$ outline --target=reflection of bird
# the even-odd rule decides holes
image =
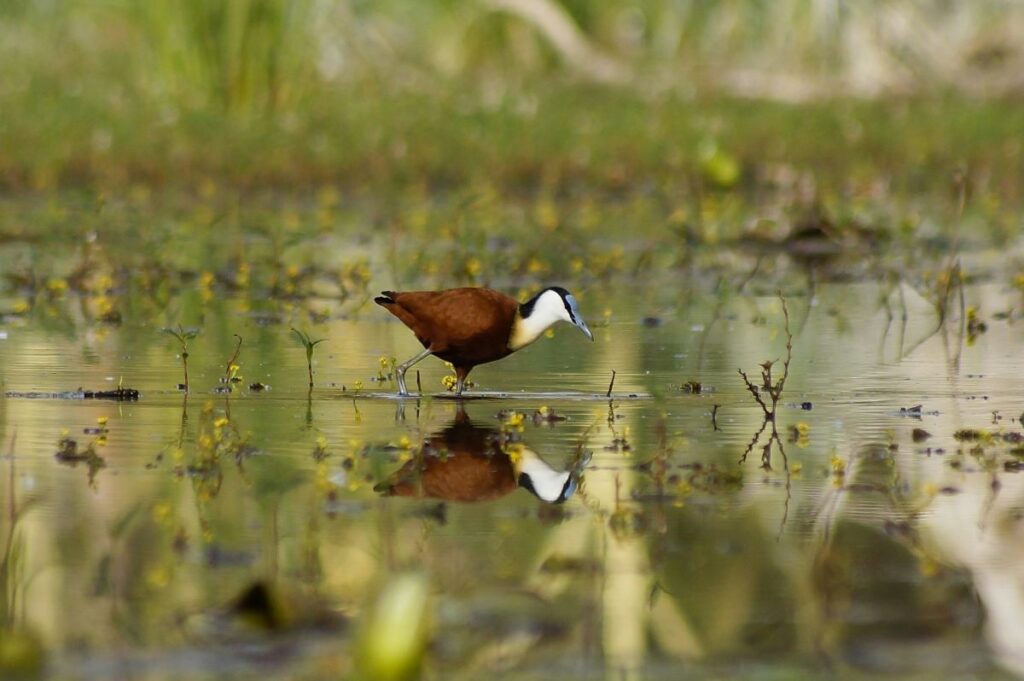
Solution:
[[[395,368],[400,395],[408,395],[404,375],[409,367],[431,354],[451,363],[455,369],[458,381],[456,393],[462,395],[467,375],[477,365],[498,360],[531,343],[555,323],[562,321],[573,324],[593,341],[593,336],[580,314],[574,297],[562,287],[548,287],[523,304],[506,295],[486,288],[465,288],[420,292],[400,292],[384,291],[375,301],[397,317],[413,331],[426,350]]]
[[[507,495],[519,487],[525,488],[543,501],[557,503],[566,501],[576,489],[578,471],[558,471],[552,468],[533,451],[519,443],[502,448],[501,432],[494,428],[474,426],[463,414],[450,425],[429,438],[418,455],[384,481],[376,486],[375,490],[387,496],[420,496],[456,501],[481,501],[494,499]]]

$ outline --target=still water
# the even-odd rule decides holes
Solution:
[[[793,339],[792,361],[773,432],[736,370],[756,378],[761,362],[786,357],[785,322],[773,283],[730,293],[672,282],[575,287],[596,344],[568,327],[499,363],[476,368],[470,392],[493,397],[458,402],[439,395],[447,368],[431,357],[417,366],[425,399],[396,401],[387,362],[419,351],[410,332],[373,304],[312,324],[315,387],[308,391],[305,354],[286,324],[254,311],[254,303],[230,294],[206,301],[201,333],[189,343],[190,395],[183,395],[180,347],[141,313],[116,324],[82,324],[73,300],[3,320],[0,347],[5,397],[0,401],[3,625],[41,642],[48,679],[345,678],[353,673],[353,647],[369,595],[404,570],[426,574],[430,593],[430,640],[423,673],[429,678],[614,679],[862,677],[881,673],[900,678],[1013,678],[1024,673],[1024,480],[1018,472],[1022,454],[1019,291],[993,278],[964,288],[965,305],[981,310],[987,328],[967,334],[961,319],[937,327],[937,311],[909,285],[832,282],[786,291]],[[525,466],[560,483],[565,470],[579,483],[564,504],[550,504],[515,483]],[[66,390],[114,390],[120,385],[140,391],[138,401],[67,399]],[[242,338],[232,392],[218,392],[237,342]],[[68,441],[94,454],[74,463],[54,456]]]

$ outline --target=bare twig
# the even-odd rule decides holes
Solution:
[[[785,320],[786,350],[782,374],[777,381],[773,380],[772,369],[777,360],[766,361],[761,366],[761,386],[755,385],[742,369],[738,370],[748,390],[762,409],[766,420],[775,421],[777,407],[782,395],[787,378],[792,357],[792,334],[790,328],[790,319],[787,304],[780,291],[779,296],[781,301]],[[762,394],[767,394],[771,404],[770,408],[763,398]]]
[[[761,407],[765,414],[766,418],[768,418],[770,414],[769,409],[761,397],[758,387],[753,384],[749,379],[746,373],[742,369],[738,369],[739,374],[741,375],[748,390]]]
[[[606,397],[611,398],[614,384],[616,376],[616,371],[612,369],[612,374],[611,378],[606,395]]]

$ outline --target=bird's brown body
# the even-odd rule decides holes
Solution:
[[[399,292],[385,291],[374,300],[384,307],[412,330],[424,348],[422,353],[395,367],[399,395],[409,395],[405,382],[405,374],[409,367],[431,354],[453,364],[457,377],[456,395],[461,395],[468,375],[474,366],[501,359],[533,342],[548,328],[557,322],[567,322],[576,326],[592,341],[593,336],[580,315],[575,298],[562,287],[548,287],[523,304],[500,292],[484,288],[459,288],[437,291]]]
[[[511,459],[500,447],[500,433],[496,429],[476,427],[466,419],[462,419],[429,438],[419,456],[408,462],[385,482],[374,488],[379,492],[391,496],[427,497],[453,501],[471,502],[495,499],[506,495],[518,488],[517,478]]]
[[[394,292],[388,290],[375,300],[410,328],[424,347],[432,354],[453,365],[459,378],[463,380],[474,366],[502,359],[512,352],[509,344],[511,331],[519,314],[519,303],[513,298],[494,290],[482,288],[458,288],[440,291]]]

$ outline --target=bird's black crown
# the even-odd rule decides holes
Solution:
[[[542,295],[548,291],[554,291],[561,297],[570,317],[575,324],[575,318],[570,305],[566,302],[566,297],[571,295],[567,289],[559,286],[551,286],[540,291],[527,301],[521,304],[519,308],[521,317],[526,318],[531,315],[537,301]]]

